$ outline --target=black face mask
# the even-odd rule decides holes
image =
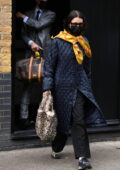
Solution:
[[[41,1],[39,7],[42,9],[46,9],[47,7],[47,2]]]
[[[84,27],[78,26],[70,26],[69,29],[70,34],[74,35],[75,36],[80,36],[84,29],[82,28]]]

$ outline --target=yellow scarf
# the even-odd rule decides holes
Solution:
[[[80,44],[84,50],[86,55],[89,57],[93,56],[92,55],[92,54],[89,43],[86,41],[84,37],[80,35],[81,36],[77,36],[77,37],[72,35],[65,30],[63,31],[62,31],[57,35],[53,38],[59,38],[69,42],[73,44],[73,48],[76,58],[77,62],[80,64],[82,64],[83,60],[83,54],[82,49],[81,51],[77,43],[81,43]]]

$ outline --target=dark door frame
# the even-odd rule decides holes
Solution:
[[[13,73],[12,79],[13,77],[12,84],[12,115],[11,125],[12,133],[12,137],[13,139],[30,138],[36,137],[35,130],[31,130],[27,131],[28,130],[22,131],[15,131],[15,120],[14,103],[14,89],[15,85],[14,76],[15,72],[14,74],[15,58],[14,60],[15,54],[14,56],[15,52],[15,37],[16,39],[15,34],[16,29],[15,31],[16,17],[15,15],[16,11],[16,4],[17,0],[13,0],[15,1],[12,1],[12,75]],[[88,129],[89,134],[90,133],[109,132],[116,131],[120,131],[120,120],[118,119],[113,119],[111,120],[107,120],[108,126],[108,127],[99,128],[93,129],[92,128]],[[60,15],[61,11],[61,9],[59,10],[56,8],[55,7],[55,5],[58,5],[58,1],[56,2],[56,0],[54,2],[55,4],[55,2],[57,3],[52,6],[51,4],[51,9],[54,9],[56,10],[58,15],[56,16],[60,19],[57,19],[60,21],[63,17],[64,16]],[[118,99],[118,109],[120,112],[120,94],[119,92]],[[65,15],[67,14],[70,8],[70,3],[69,6],[66,2],[67,8],[67,9],[65,13]],[[62,23],[60,22],[56,23],[60,26]],[[119,79],[119,83],[120,85],[120,81]],[[57,28],[56,33],[58,30]],[[52,3],[52,0],[51,1]],[[65,4],[65,1],[64,2]],[[63,9],[62,10],[63,12]]]

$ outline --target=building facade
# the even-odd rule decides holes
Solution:
[[[119,76],[120,72],[119,67],[120,37],[119,21],[120,17],[119,12],[119,0],[107,2],[102,1],[101,0],[99,4],[94,0],[90,3],[89,0],[82,1],[78,0],[74,1],[72,0],[68,0],[64,2],[64,7],[66,12],[64,15],[71,9],[82,9],[87,16],[91,25],[87,34],[90,39],[92,43],[93,52],[95,56],[93,67],[93,84],[94,92],[103,111],[105,115],[106,119],[108,123],[108,127],[104,128],[92,129],[88,129],[89,135],[91,141],[109,140],[113,140],[120,139],[120,103]],[[23,130],[16,128],[18,123],[16,118],[17,114],[15,110],[15,105],[18,106],[19,101],[17,101],[18,97],[18,92],[16,92],[20,83],[15,80],[14,76],[14,72],[15,58],[16,58],[23,54],[24,47],[20,38],[19,37],[19,31],[16,19],[15,14],[17,10],[22,10],[23,6],[22,2],[19,0],[0,0],[0,150],[13,149],[26,147],[45,146],[50,144],[48,143],[42,143],[37,137],[34,129]],[[63,4],[58,5],[54,0],[51,6],[52,7],[58,12],[58,16],[61,20],[61,12],[59,8]],[[24,8],[24,12],[27,8],[29,9],[28,3]],[[114,20],[111,18],[114,17]]]

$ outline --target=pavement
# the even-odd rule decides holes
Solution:
[[[52,159],[50,156],[51,151],[51,147],[34,148],[30,149],[25,149],[9,151],[1,151],[0,154],[0,170],[77,170],[77,166],[78,162],[74,158],[74,154],[72,145],[66,145],[62,153],[63,155],[62,159],[56,160]],[[111,142],[102,142],[90,143],[92,159],[90,160],[93,167],[93,170],[120,170],[120,141],[115,141]]]

